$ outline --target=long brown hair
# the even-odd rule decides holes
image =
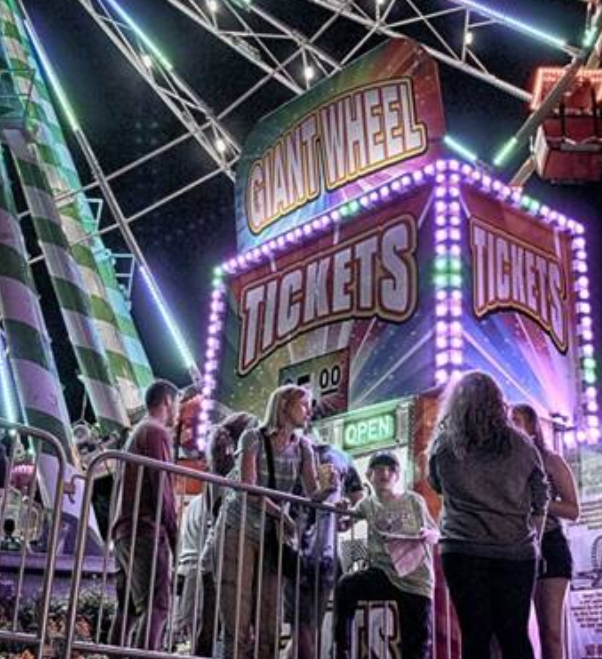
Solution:
[[[245,412],[237,412],[225,418],[220,424],[213,428],[209,442],[208,451],[209,467],[212,472],[225,477],[230,472],[234,465],[234,454],[238,447],[239,440],[243,432],[248,428],[256,426],[259,423],[256,417]]]
[[[499,455],[507,453],[510,447],[511,428],[502,391],[493,378],[484,372],[472,371],[462,375],[459,380],[450,383],[445,393],[439,416],[431,451],[447,447],[457,458],[462,459],[469,453],[476,451],[486,454]]]
[[[533,407],[525,403],[521,403],[513,406],[511,410],[511,415],[516,414],[520,415],[524,421],[524,430],[529,437],[532,438],[533,442],[538,450],[544,453],[548,451],[539,417],[537,413]]]

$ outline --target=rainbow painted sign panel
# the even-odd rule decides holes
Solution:
[[[240,250],[258,245],[363,192],[388,181],[402,172],[419,167],[440,154],[440,144],[446,131],[437,68],[433,59],[416,43],[403,39],[383,45],[258,123],[248,138],[238,165],[236,192],[237,237]]]
[[[466,211],[465,248],[468,264],[471,310],[463,319],[465,367],[487,370],[503,382],[507,394],[513,401],[524,400],[535,406],[544,416],[559,415],[574,422],[580,415],[580,392],[575,312],[575,280],[572,269],[570,232],[552,224],[537,221],[516,207],[505,204],[467,185],[461,192]]]
[[[309,385],[317,396],[318,419],[415,394],[446,383],[456,373],[475,367],[490,373],[501,383],[509,402],[528,401],[544,416],[564,416],[574,440],[596,442],[600,436],[589,285],[583,226],[526,197],[468,165],[452,161],[438,161],[403,176],[225,263],[213,294],[205,394],[208,398],[204,421],[217,400],[219,413],[233,409],[261,413],[271,391],[285,380]]]
[[[433,383],[434,294],[431,277],[433,253],[432,184],[426,182],[406,196],[401,204],[394,204],[353,219],[332,231],[323,232],[294,249],[228,280],[225,322],[226,349],[219,370],[217,398],[228,409],[241,409],[260,414],[272,389],[287,380],[310,386],[316,398],[316,418],[322,418],[429,388]]]

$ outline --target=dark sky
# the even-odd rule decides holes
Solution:
[[[176,121],[76,0],[23,0],[82,125],[106,172],[112,171],[183,132]],[[234,252],[233,186],[224,176],[133,224],[135,234],[195,355],[200,357],[203,338],[203,316],[212,267]],[[165,0],[122,0],[121,4],[141,23],[161,46],[179,73],[216,112],[220,111],[261,77],[252,65],[182,15]],[[528,116],[524,104],[469,76],[441,66],[441,74],[449,133],[464,140],[487,161]],[[206,161],[198,146],[189,145],[119,180],[114,188],[127,216],[134,213],[172,189],[201,175]],[[475,51],[491,65],[492,70],[525,87],[537,66],[567,61],[550,48],[505,29],[491,28],[476,33]],[[593,262],[599,278],[602,253],[602,184],[553,187],[533,178],[526,191],[549,204],[586,222]],[[574,0],[531,0],[494,2],[488,4],[510,11],[542,28],[566,37],[570,43],[579,45],[585,17],[585,3]],[[133,311],[156,373],[185,385],[187,379],[139,280],[135,281]],[[290,92],[272,82],[226,119],[225,124],[240,142],[260,117],[293,97]],[[43,281],[42,265],[35,266],[71,407],[75,410],[82,399],[80,386],[72,376],[74,365],[68,347],[61,342],[62,332],[50,291]],[[318,28],[328,14],[305,0],[257,0],[259,4],[306,33]],[[319,44],[336,57],[356,41],[364,31],[339,22]],[[73,152],[79,164],[82,179],[87,183],[92,177],[74,145]],[[118,251],[124,248],[115,232],[105,238],[108,246]],[[432,36],[416,27],[411,36],[432,41]],[[443,0],[420,3],[420,6],[450,6]]]

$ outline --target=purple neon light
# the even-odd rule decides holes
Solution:
[[[437,291],[436,296],[435,315],[437,319],[435,343],[436,350],[435,359],[435,385],[441,385],[447,383],[455,371],[462,367],[463,359],[462,354],[463,342],[461,325],[459,319],[462,314],[462,293],[451,284],[451,272],[449,268],[445,275],[448,279],[443,289]],[[459,188],[461,165],[456,161],[439,161],[435,164],[437,169],[435,195],[435,219],[434,244],[436,256],[455,257],[461,253],[460,206],[458,202],[460,194]],[[455,329],[452,336],[452,324]],[[455,346],[450,345],[453,339]]]
[[[435,180],[435,253],[440,256],[461,257],[461,234],[460,183],[467,183],[512,204],[541,221],[569,231],[572,237],[573,267],[576,277],[575,286],[576,300],[575,311],[578,324],[579,355],[593,359],[593,338],[587,258],[585,230],[582,224],[534,200],[526,198],[519,189],[514,188],[471,165],[454,160],[439,160],[360,196],[355,201],[360,209],[365,210],[387,202],[394,194],[405,193],[414,186]],[[437,366],[434,380],[441,385],[459,373],[462,365],[463,338],[461,322],[462,306],[461,291],[450,286],[437,294],[435,337],[437,363],[445,361],[445,367]],[[346,219],[341,206],[254,249],[250,252],[236,255],[221,266],[224,274],[230,276],[268,261],[276,254],[284,252],[319,233],[328,230],[332,224]],[[213,374],[219,368],[220,342],[218,338],[223,325],[225,287],[221,283],[221,290],[213,290],[204,368]],[[597,388],[583,381],[583,410],[585,427],[567,433],[567,442],[572,436],[578,442],[598,440],[600,436],[599,410]],[[215,378],[207,377],[202,392],[209,400],[217,385]],[[204,417],[199,426],[207,429],[208,418]],[[203,410],[205,415],[213,404],[208,400],[209,406]]]

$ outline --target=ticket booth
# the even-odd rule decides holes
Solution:
[[[600,439],[584,230],[581,224],[520,193],[469,164],[443,158],[444,120],[436,64],[421,47],[407,39],[385,44],[260,122],[247,139],[239,167],[236,200],[239,253],[216,268],[207,331],[205,374],[200,432],[232,410],[262,415],[271,390],[288,381],[311,387],[315,401],[314,432],[353,455],[361,473],[371,452],[386,447],[399,453],[405,485],[423,493],[435,518],[441,505],[425,480],[426,451],[437,419],[439,396],[450,379],[469,368],[487,371],[500,383],[509,402],[529,401],[545,418],[560,414],[572,430],[563,437],[572,452]],[[458,634],[439,570],[435,606],[435,657],[459,657]]]

